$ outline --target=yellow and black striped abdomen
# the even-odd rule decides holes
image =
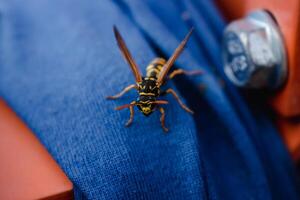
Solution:
[[[159,74],[162,69],[163,66],[166,62],[166,60],[162,58],[156,58],[147,66],[146,71],[146,77],[148,78],[152,78],[157,79]]]

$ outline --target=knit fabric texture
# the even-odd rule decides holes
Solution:
[[[76,199],[249,199],[299,199],[299,188],[292,162],[279,135],[266,111],[266,105],[258,103],[251,105],[240,93],[225,77],[222,67],[221,46],[222,34],[225,23],[212,1],[206,0],[142,0],[25,0],[0,1],[0,94],[34,132],[74,184]],[[185,50],[176,62],[173,69],[180,68],[187,70],[202,69],[203,76],[179,76],[163,87],[173,88],[184,102],[196,112],[193,116],[185,112],[171,95],[164,97],[170,104],[162,106],[166,109],[166,125],[171,131],[165,135],[160,125],[158,111],[147,118],[136,109],[133,125],[127,128],[123,126],[129,117],[129,110],[115,111],[115,107],[129,103],[137,98],[137,93],[133,90],[119,100],[109,101],[104,97],[120,92],[124,87],[134,83],[134,77],[118,48],[112,30],[113,24],[118,27],[134,58],[144,74],[147,64],[155,57],[169,57],[188,31],[193,26],[195,30]]]

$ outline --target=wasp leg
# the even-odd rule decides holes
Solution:
[[[176,93],[173,89],[167,89],[165,93],[169,94],[169,93],[173,95],[183,109],[188,112],[192,114],[195,113],[185,105],[180,99]]]
[[[165,127],[165,112],[163,108],[161,107],[160,106],[159,110],[161,114],[160,120],[161,124],[162,127],[165,132],[168,132],[168,128]]]
[[[137,89],[137,86],[135,84],[131,84],[133,85],[130,85],[125,88],[119,93],[113,96],[108,96],[107,99],[115,99],[119,98],[129,91],[134,88]]]
[[[130,111],[130,117],[126,124],[124,125],[128,127],[129,126],[132,124],[134,115],[134,107],[133,109],[134,104],[133,104],[129,107]]]
[[[183,74],[188,75],[198,75],[202,74],[202,71],[200,70],[186,71],[182,69],[177,69],[175,70],[170,74],[168,78],[171,79],[173,79],[175,76]]]
[[[130,117],[126,124],[124,125],[129,126],[130,126],[133,120],[134,115],[134,111],[133,106],[137,105],[136,104],[136,101],[132,101],[130,104],[126,104],[118,107],[114,109],[119,110],[121,110],[127,108],[131,109],[130,110]]]

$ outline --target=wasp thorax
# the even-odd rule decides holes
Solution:
[[[148,77],[144,78],[143,78],[142,82],[138,84],[138,91],[140,96],[144,95],[147,96],[155,96],[155,97],[159,96],[159,88],[157,83],[155,79],[150,77],[151,78],[146,78]]]

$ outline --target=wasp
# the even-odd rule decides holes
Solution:
[[[133,122],[134,112],[134,106],[137,106],[140,111],[146,116],[148,116],[156,110],[158,110],[161,114],[160,120],[162,128],[166,133],[169,129],[165,127],[165,111],[162,105],[168,104],[168,101],[159,99],[164,95],[169,94],[173,95],[181,107],[187,112],[193,114],[193,111],[186,106],[180,99],[176,92],[170,88],[166,90],[161,90],[161,86],[166,83],[166,79],[171,79],[180,74],[193,75],[201,74],[201,70],[186,71],[181,69],[177,69],[168,75],[168,73],[175,61],[179,56],[184,49],[185,46],[193,31],[193,27],[179,45],[171,56],[167,61],[162,58],[156,58],[147,66],[146,71],[146,76],[143,77],[137,65],[127,47],[123,39],[115,25],[113,29],[116,40],[121,52],[125,59],[128,63],[132,71],[135,78],[136,83],[130,85],[125,88],[119,93],[113,96],[108,96],[107,99],[117,99],[119,98],[129,91],[133,89],[137,90],[139,95],[137,99],[129,104],[123,105],[116,108],[116,110],[121,110],[129,107],[130,113],[130,117],[126,124],[127,127]]]

